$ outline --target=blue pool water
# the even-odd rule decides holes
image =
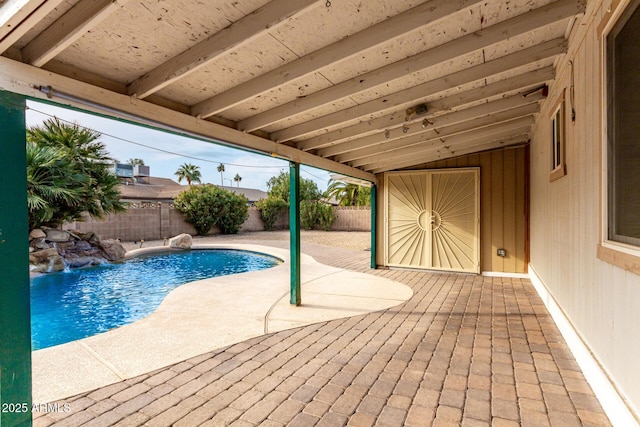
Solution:
[[[34,350],[48,347],[94,335],[143,318],[155,310],[170,291],[185,283],[206,278],[268,268],[280,262],[276,258],[251,252],[232,250],[195,250],[143,256],[121,263],[105,265],[37,276],[31,279],[32,346]]]

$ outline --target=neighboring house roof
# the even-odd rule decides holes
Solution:
[[[234,192],[238,194],[242,194],[247,198],[249,202],[255,202],[261,199],[266,199],[267,193],[261,190],[255,189],[246,188],[238,187],[222,186],[223,189]]]
[[[182,185],[170,179],[154,177],[147,177],[143,183],[138,182],[134,183],[126,182],[120,185],[121,199],[128,201],[163,201],[170,202],[181,192],[188,189],[189,185]],[[222,188],[239,194],[243,194],[251,204],[267,196],[266,192],[256,189],[223,186]]]

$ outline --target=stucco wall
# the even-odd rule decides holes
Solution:
[[[601,215],[603,204],[601,193],[601,162],[603,146],[601,113],[603,99],[601,67],[602,66],[600,33],[610,2],[588,2],[587,15],[577,22],[571,35],[568,55],[561,60],[556,79],[551,86],[549,96],[538,116],[531,143],[531,216],[530,220],[531,248],[531,267],[558,303],[574,327],[636,413],[640,407],[640,370],[636,364],[640,350],[640,276],[598,259],[597,249],[601,239]],[[550,160],[551,110],[564,92],[566,101],[567,125],[566,163],[567,175],[553,182],[549,178]],[[575,111],[575,123],[570,120],[572,106]],[[575,99],[571,102],[572,80],[574,87]],[[573,62],[573,80],[570,66]]]

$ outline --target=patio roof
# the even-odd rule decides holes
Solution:
[[[450,1],[322,0],[163,1],[151,0],[7,0],[0,3],[0,88],[66,104],[258,151],[374,182],[376,173],[412,167],[436,160],[527,142],[539,101],[546,95],[545,85],[553,80],[558,57],[566,51],[566,41],[578,15],[585,12],[585,0]]]

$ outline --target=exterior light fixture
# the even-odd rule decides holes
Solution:
[[[388,139],[390,138],[390,132],[391,131],[387,130],[385,132],[385,138]]]
[[[409,130],[409,127],[405,125],[402,128],[402,132],[406,134]]]
[[[406,116],[404,120],[409,121],[415,118],[415,117],[423,115],[427,113],[428,109],[426,104],[419,104],[406,110]]]

